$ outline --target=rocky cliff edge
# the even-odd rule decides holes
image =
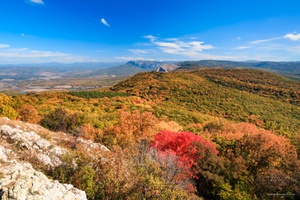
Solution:
[[[6,118],[1,118],[0,121],[0,199],[5,200],[9,199],[28,200],[40,200],[83,200],[87,199],[85,192],[75,188],[69,184],[62,184],[55,180],[51,180],[48,178],[41,172],[35,169],[35,165],[32,163],[38,163],[46,167],[54,167],[61,164],[61,158],[68,150],[55,145],[42,137],[32,130],[37,129],[43,130],[43,128],[39,126],[20,122],[14,122]]]

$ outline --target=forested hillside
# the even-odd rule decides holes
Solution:
[[[114,86],[111,90],[125,92],[148,100],[157,102],[155,111],[157,116],[166,115],[184,125],[201,122],[206,119],[203,114],[235,121],[249,121],[265,128],[292,134],[295,130],[299,130],[300,124],[298,117],[300,113],[299,106],[299,94],[300,82],[292,81],[271,73],[261,71],[251,70],[221,69],[209,69],[191,72],[164,73],[141,73]],[[184,119],[188,112],[190,117]]]
[[[241,69],[206,69],[195,71],[180,71],[168,73],[146,72],[138,74],[104,90],[91,91],[34,93],[10,96],[0,94],[0,115],[32,123],[37,123],[50,130],[66,132],[74,139],[60,144],[72,149],[72,153],[65,158],[65,162],[54,169],[43,169],[48,176],[56,179],[63,183],[70,183],[80,189],[85,190],[89,199],[272,199],[277,198],[296,199],[300,198],[300,90],[300,83],[265,71]],[[104,145],[110,150],[104,153],[96,151],[92,153],[95,157],[85,156],[86,151],[77,147],[76,139],[81,137]],[[76,159],[77,166],[69,165],[72,159]]]

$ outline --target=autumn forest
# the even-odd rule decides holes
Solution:
[[[86,192],[88,199],[257,199],[300,199],[300,82],[283,77],[266,71],[250,69],[238,69],[205,68],[191,71],[181,70],[167,73],[155,72],[145,72],[139,73],[120,82],[111,87],[97,90],[73,91],[59,91],[8,95],[0,92],[0,116],[40,125],[54,132],[67,133],[69,139],[60,141],[61,146],[72,150],[70,154],[64,156],[62,165],[54,168],[45,168],[36,161],[36,166],[49,177],[64,183],[69,183]],[[109,150],[90,152],[76,144],[76,139],[81,137],[103,145]],[[45,138],[50,133],[40,133]],[[71,162],[76,159],[75,167]]]

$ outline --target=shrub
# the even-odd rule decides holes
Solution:
[[[51,112],[47,115],[44,118],[40,123],[43,126],[53,131],[59,131],[66,132],[78,135],[81,132],[80,127],[83,123],[84,122],[78,114],[69,114],[66,110],[61,108],[57,108],[57,109]]]

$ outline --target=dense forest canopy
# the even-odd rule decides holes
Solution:
[[[40,124],[50,130],[66,132],[75,138],[82,137],[105,145],[111,151],[104,153],[95,152],[96,159],[89,158],[70,141],[65,146],[73,149],[73,155],[65,158],[66,162],[54,169],[45,170],[48,175],[65,183],[71,183],[87,192],[89,199],[202,199],[272,199],[271,194],[285,195],[286,199],[296,199],[300,197],[300,135],[300,83],[265,71],[249,69],[203,69],[195,71],[177,71],[169,73],[148,72],[140,73],[106,89],[89,91],[32,93],[8,96],[0,93],[0,116]],[[71,158],[77,158],[77,167],[73,168],[68,164]]]

